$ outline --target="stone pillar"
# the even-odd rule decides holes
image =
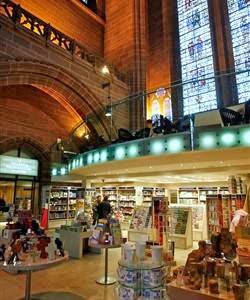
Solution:
[[[215,75],[219,76],[216,81],[216,85],[218,98],[218,107],[228,106],[232,105],[237,102],[236,81],[234,75],[228,76],[223,75],[234,71],[233,51],[231,37],[227,6],[227,1],[222,1],[212,0],[208,2],[209,6],[211,29],[211,35],[213,43],[213,49],[215,60]]]

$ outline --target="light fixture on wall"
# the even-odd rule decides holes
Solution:
[[[110,71],[107,65],[104,65],[101,70],[102,73],[105,74],[110,74]]]

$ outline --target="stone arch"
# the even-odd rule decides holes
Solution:
[[[107,138],[109,135],[109,123],[101,112],[103,112],[104,108],[102,104],[89,88],[81,81],[64,69],[55,65],[36,60],[13,60],[0,60],[0,86],[24,84],[28,85],[32,85],[46,92],[62,104],[65,108],[66,105],[70,111],[79,119],[79,124],[88,115],[92,115],[92,119],[96,121],[96,124],[90,122],[90,127],[100,134],[102,134]]]

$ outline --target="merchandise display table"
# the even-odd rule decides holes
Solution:
[[[105,271],[104,276],[96,280],[96,282],[100,284],[107,285],[113,284],[117,281],[116,280],[114,277],[108,276],[108,250],[114,248],[118,248],[122,246],[120,245],[104,245],[100,244],[94,245],[95,244],[90,244],[89,246],[96,249],[105,249]]]
[[[68,254],[63,257],[59,256],[54,259],[55,260],[43,259],[39,258],[36,262],[26,261],[19,263],[15,265],[16,266],[12,265],[3,266],[3,263],[0,264],[0,270],[13,274],[24,273],[26,274],[26,280],[25,295],[24,300],[39,299],[35,298],[31,298],[31,276],[32,272],[39,271],[53,267],[68,260]]]
[[[214,294],[210,293],[208,289],[194,290],[191,289],[185,286],[178,286],[175,281],[174,281],[169,284],[168,285],[168,294],[171,300],[178,300],[180,299],[191,300],[234,300],[235,298],[233,292],[228,292],[224,291],[219,294]]]

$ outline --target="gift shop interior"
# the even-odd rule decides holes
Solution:
[[[42,0],[0,0],[0,300],[34,299],[45,300],[198,300],[250,300],[250,295],[250,45],[249,30],[250,0]]]

